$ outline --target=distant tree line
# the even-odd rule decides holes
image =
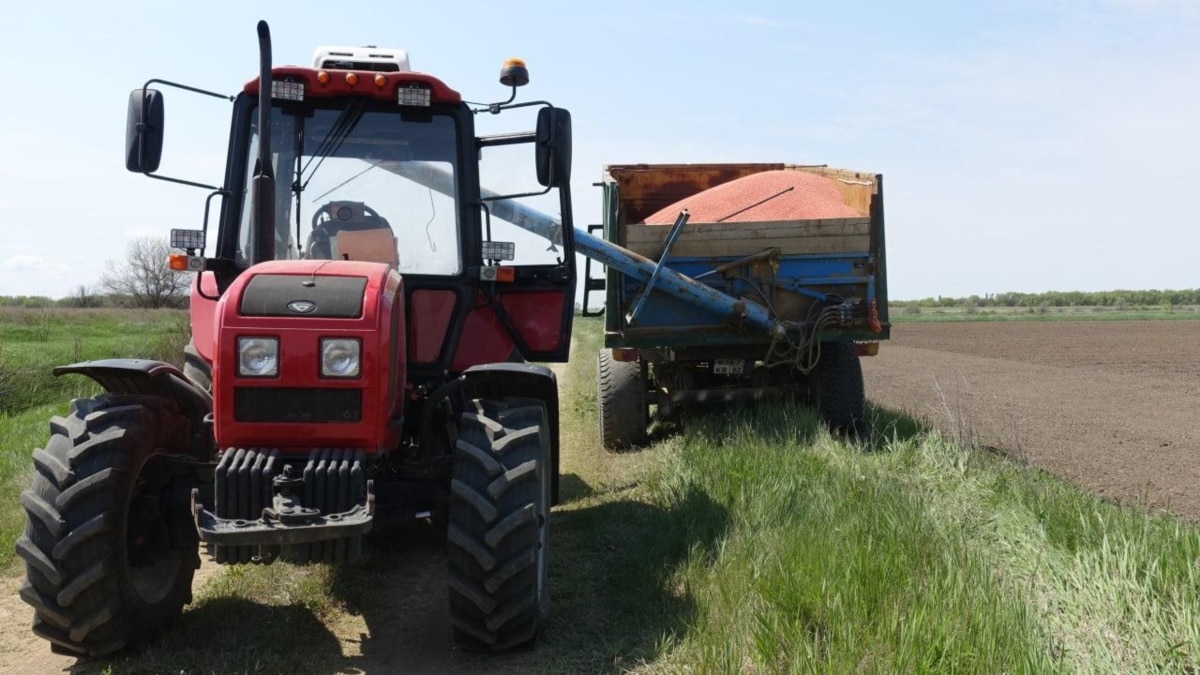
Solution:
[[[1094,292],[1072,291],[1052,291],[1040,293],[1018,293],[1014,292],[956,297],[943,296],[929,297],[917,300],[889,300],[889,306],[898,308],[909,307],[936,308],[967,307],[987,308],[994,307],[1027,308],[1050,307],[1111,307],[1117,309],[1136,306],[1177,306],[1200,305],[1200,288],[1179,290],[1119,290]]]
[[[24,295],[12,296],[0,296],[0,307],[36,309],[59,308],[141,308],[150,306],[140,302],[135,298],[101,292],[98,287],[82,285],[68,297],[54,298],[46,296],[28,296]],[[169,302],[161,304],[158,307],[186,309],[188,305],[187,297],[175,297]]]
[[[167,240],[153,237],[145,237],[129,242],[125,258],[108,260],[105,271],[96,286],[81,284],[67,298],[55,299],[44,296],[0,296],[0,307],[48,308],[53,307],[82,308],[117,307],[150,308],[186,308],[188,304],[188,291],[191,280],[190,275],[168,269],[167,260],[172,251]]]

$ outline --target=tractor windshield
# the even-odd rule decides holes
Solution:
[[[456,126],[453,117],[427,113],[409,114],[357,99],[329,108],[301,105],[272,108],[271,148],[276,179],[275,259],[347,259],[394,263],[401,274],[456,275],[462,270],[459,234],[455,182],[456,168]],[[247,261],[255,260],[249,187],[258,153],[258,132],[254,127],[246,158],[249,167],[238,236],[238,258]]]

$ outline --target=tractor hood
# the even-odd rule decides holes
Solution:
[[[391,442],[388,422],[399,408],[405,369],[402,278],[386,264],[355,261],[269,261],[254,266],[238,277],[217,304],[212,336],[214,345],[213,386],[217,441],[220,447],[276,447],[301,451],[317,447],[338,447],[377,451]]]

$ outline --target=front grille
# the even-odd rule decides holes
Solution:
[[[362,391],[358,389],[341,389],[254,387],[243,387],[234,389],[234,417],[239,422],[329,423],[351,423],[360,422],[362,418]]]

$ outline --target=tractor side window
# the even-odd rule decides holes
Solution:
[[[509,264],[519,266],[556,264],[562,259],[561,208],[560,196],[557,190],[551,190],[545,194],[486,201],[487,207],[491,214],[491,233],[485,221],[482,237],[485,242],[490,240],[498,248],[503,244],[511,244],[513,259]],[[533,143],[482,147],[480,165],[480,183],[483,196],[541,192],[545,189],[536,180]],[[486,243],[484,254],[486,259],[488,247]]]

